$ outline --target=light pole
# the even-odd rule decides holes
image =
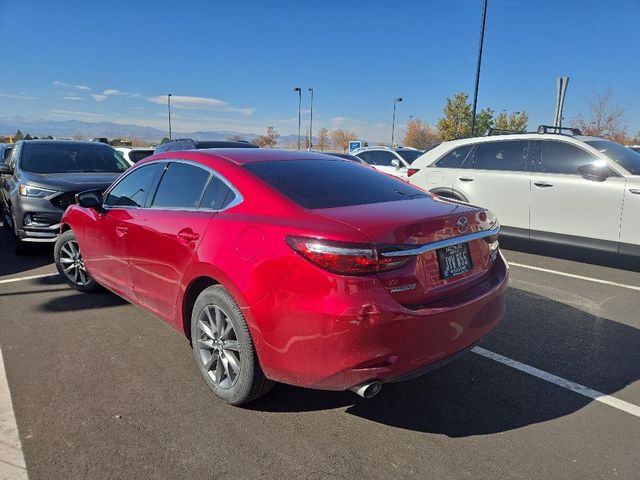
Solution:
[[[391,145],[393,148],[394,142],[395,123],[396,111],[396,106],[398,102],[402,102],[403,101],[402,97],[396,97],[395,99],[394,97],[393,108],[393,113],[392,128]]]
[[[487,0],[483,0],[483,10],[481,22],[481,29],[477,64],[475,84],[472,111],[472,115],[471,136],[474,136],[475,132],[476,113],[477,105],[477,101],[481,64],[482,55],[483,49],[483,43],[485,27],[486,16],[487,6]]]
[[[301,146],[301,88],[299,87],[294,87],[293,91],[298,93],[299,98],[298,107],[298,150],[300,150]]]
[[[173,139],[172,138],[171,121],[171,103],[170,101],[172,94],[170,93],[167,94],[168,108],[168,122],[169,136],[169,140]]]
[[[313,130],[312,126],[313,120],[313,106],[314,90],[311,86],[308,90],[309,91],[311,95],[310,100],[310,117],[309,138],[309,149],[312,150],[313,148],[313,143],[312,139],[313,135]]]

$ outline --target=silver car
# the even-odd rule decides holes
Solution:
[[[640,154],[613,142],[595,137],[582,136],[574,129],[571,134],[545,133],[550,130],[541,126],[538,133],[512,134],[474,138],[445,142],[415,160],[411,167],[419,170],[408,178],[409,182],[444,197],[452,198],[489,208],[499,219],[505,235],[640,256]]]

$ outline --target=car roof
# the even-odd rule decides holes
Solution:
[[[311,152],[306,151],[252,148],[218,148],[214,149],[197,149],[180,151],[180,155],[184,158],[199,161],[222,159],[229,161],[237,165],[242,165],[260,162],[273,161],[316,160],[330,160],[341,161],[341,159],[330,154]],[[176,151],[165,152],[143,159],[140,163],[164,158],[169,159],[175,159],[176,155]]]
[[[43,140],[38,139],[34,140],[21,140],[20,142],[26,145],[30,144],[47,145],[85,145],[83,146],[92,145],[97,145],[106,146],[110,148],[114,148],[109,145],[101,142],[82,141],[66,140]]]

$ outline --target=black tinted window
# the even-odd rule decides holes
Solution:
[[[153,154],[153,150],[133,150],[129,152],[129,157],[131,161],[135,163]]]
[[[564,142],[556,141],[543,141],[541,155],[541,172],[564,174],[577,174],[577,168],[582,165],[593,163],[597,158],[576,146]]]
[[[496,142],[482,143],[478,145],[476,152],[474,156],[473,168],[487,170],[518,171],[525,171],[528,141],[500,141]]]
[[[154,163],[155,164],[146,165],[134,170],[121,180],[108,194],[105,204],[109,206],[126,206],[141,207],[145,205],[147,198],[156,178],[164,164]]]
[[[47,174],[52,173],[97,172],[107,172],[116,173],[125,171],[129,166],[123,158],[113,149],[103,144],[97,143],[93,144],[59,143],[25,143],[22,148],[20,163],[20,168],[27,172]]]
[[[219,210],[223,208],[230,203],[235,198],[235,194],[230,189],[224,182],[214,175],[212,176],[203,196],[200,206],[200,208]]]
[[[303,207],[311,209],[328,208],[403,200],[427,197],[426,193],[400,180],[356,163],[337,160],[315,160],[270,161],[247,164],[246,168],[275,189]]]
[[[210,175],[206,170],[197,166],[183,163],[170,163],[161,180],[153,200],[152,206],[157,207],[182,208],[196,208],[199,204],[200,199],[205,185]]]
[[[435,165],[440,168],[460,168],[471,149],[473,145],[467,145],[456,148],[437,161]]]
[[[369,162],[371,165],[382,166],[387,166],[392,167],[392,160],[397,159],[397,158],[393,153],[384,151],[372,151],[371,161]]]
[[[398,150],[397,153],[409,164],[410,164],[423,154],[425,152],[418,150]]]

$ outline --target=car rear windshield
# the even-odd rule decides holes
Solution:
[[[604,140],[594,140],[588,141],[586,143],[599,151],[631,173],[633,175],[640,175],[640,154],[615,142]]]
[[[396,153],[398,153],[408,164],[412,164],[413,160],[414,161],[424,153],[423,151],[415,150],[397,150]]]
[[[34,143],[23,145],[20,166],[23,171],[42,174],[87,172],[106,173],[117,173],[125,171],[129,164],[113,149],[103,144],[68,144]]]
[[[401,180],[354,162],[343,160],[333,160],[315,159],[309,160],[267,161],[247,164],[246,168],[276,190],[304,208],[311,209],[330,208],[395,201],[427,197],[426,193]]]

